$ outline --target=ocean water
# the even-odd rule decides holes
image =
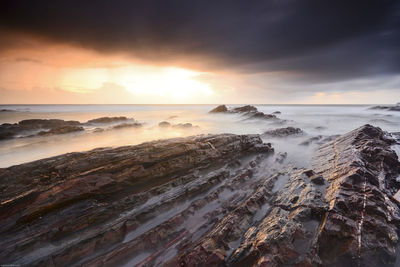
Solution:
[[[20,138],[10,140],[0,141],[0,167],[6,167],[69,152],[83,151],[101,147],[112,147],[137,144],[153,140],[202,134],[230,133],[241,134],[259,134],[275,128],[291,126],[300,128],[306,133],[300,136],[284,138],[262,138],[266,142],[270,142],[277,152],[288,152],[287,162],[300,167],[307,167],[313,152],[318,144],[300,145],[303,141],[318,135],[326,136],[342,134],[368,123],[380,127],[387,132],[400,132],[400,112],[370,109],[368,105],[254,105],[263,113],[282,112],[276,116],[288,121],[282,125],[270,121],[260,120],[247,120],[239,114],[211,114],[207,112],[217,105],[1,105],[0,109],[9,109],[15,112],[0,112],[0,123],[14,123],[26,119],[52,119],[75,120],[85,122],[91,119],[107,116],[126,116],[144,124],[141,128],[112,129],[101,132],[95,132],[93,127],[88,126],[84,132],[80,132],[60,135]],[[185,129],[171,127],[167,128],[157,127],[160,121],[167,121],[172,124],[191,123],[195,126]],[[228,107],[236,107],[241,105],[228,105]]]

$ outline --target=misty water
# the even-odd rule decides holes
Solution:
[[[300,143],[316,136],[328,136],[342,134],[367,123],[380,127],[387,132],[400,132],[400,112],[370,109],[368,105],[254,105],[263,113],[282,112],[276,116],[288,121],[284,124],[263,120],[247,120],[239,114],[211,114],[207,112],[217,105],[2,105],[0,109],[6,109],[14,112],[0,112],[0,123],[14,123],[26,119],[52,119],[75,120],[85,122],[91,119],[107,116],[125,116],[143,124],[141,128],[109,129],[111,125],[85,126],[85,131],[67,134],[49,136],[16,138],[9,140],[0,141],[0,167],[6,167],[27,162],[70,152],[84,151],[100,147],[112,147],[137,144],[153,140],[202,134],[230,133],[241,134],[261,134],[266,131],[277,128],[291,126],[301,128],[306,134],[287,138],[276,138],[264,137],[264,142],[271,142],[276,152],[288,152],[287,162],[298,166],[307,167],[313,151],[317,146],[316,142],[306,145]],[[174,127],[162,128],[157,125],[162,121],[169,121],[172,125],[182,123],[191,123],[194,127],[186,128],[180,128]],[[95,127],[102,127],[107,130],[101,132],[96,132]],[[241,105],[228,105],[228,107],[235,107]]]

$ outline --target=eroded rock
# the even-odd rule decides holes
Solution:
[[[92,119],[85,123],[82,123],[78,121],[67,121],[59,119],[33,119],[23,120],[18,123],[11,124],[7,123],[0,125],[0,140],[10,139],[20,137],[46,136],[53,135],[84,131],[85,127],[89,127],[93,125],[98,125],[103,126],[103,124],[111,124],[108,129],[117,129],[133,127],[137,128],[142,126],[142,124],[132,119],[129,119],[125,117],[100,117],[102,118]],[[107,129],[96,127],[93,132],[99,132]],[[125,122],[116,125],[117,122]]]
[[[289,127],[285,127],[283,128],[279,128],[272,130],[267,131],[263,133],[263,136],[278,137],[285,137],[293,135],[300,135],[304,133],[300,128]]]
[[[103,148],[81,153],[72,153],[0,170],[1,205],[0,210],[0,259],[6,264],[40,265],[115,266],[124,264],[128,266],[381,266],[395,266],[400,219],[398,199],[400,166],[397,156],[390,147],[395,141],[380,129],[366,125],[334,139],[318,147],[309,169],[303,169],[284,165],[286,154],[271,155],[272,146],[263,143],[258,135],[209,135],[150,142],[135,146],[115,148]]]
[[[136,123],[136,122],[134,123],[124,123],[116,125],[111,128],[116,129],[131,128],[138,128],[142,127],[142,124],[140,123]]]
[[[369,108],[371,109],[383,110],[394,111],[400,111],[400,105],[398,104],[394,105],[382,106],[375,106]]]
[[[246,157],[251,157],[259,162],[262,156],[266,155],[272,151],[270,145],[263,144],[259,136],[223,134],[172,139],[116,148],[102,148],[80,153],[72,153],[7,168],[0,170],[1,205],[0,210],[0,254],[1,264],[42,265],[69,265],[100,260],[107,263],[126,261],[128,256],[142,253],[143,249],[157,250],[175,238],[184,222],[191,230],[202,226],[201,221],[206,225],[207,220],[200,216],[193,217],[194,211],[206,207],[205,211],[215,211],[205,205],[214,201],[218,194],[235,195],[222,190],[233,190],[233,183],[247,180],[251,175],[256,163],[245,164],[235,171],[223,167],[227,163]],[[200,195],[231,177],[229,187],[221,185],[214,195]],[[201,234],[201,228],[192,234]],[[220,208],[221,215],[226,209]]]
[[[161,127],[169,127],[172,125],[170,123],[166,121],[163,121],[159,123],[158,126]]]
[[[125,121],[129,120],[128,118],[123,116],[118,116],[120,117],[102,117],[94,119],[88,120],[87,124],[88,123],[95,123],[93,124],[100,123],[109,123]]]
[[[277,119],[276,115],[272,114],[266,114],[262,112],[258,111],[256,107],[251,105],[247,105],[239,107],[234,108],[229,110],[225,105],[221,105],[217,107],[210,111],[210,113],[226,113],[241,114],[247,118],[245,119],[257,119],[270,120],[283,123],[285,121]]]
[[[319,148],[314,158],[312,165],[313,170],[324,177],[328,182],[325,199],[329,205],[329,210],[324,216],[318,238],[318,253],[324,265],[387,266],[394,266],[396,254],[396,244],[398,243],[399,207],[391,201],[393,194],[399,189],[400,183],[396,180],[400,171],[400,166],[397,156],[394,151],[389,148],[394,141],[387,138],[382,130],[369,125],[365,125],[326,144]]]
[[[78,131],[81,124],[79,121],[66,121],[58,119],[30,119],[26,120],[23,120],[18,123],[11,124],[7,123],[0,125],[0,140],[8,139],[16,137],[25,137],[35,135],[41,132],[41,135],[52,134],[64,133]]]
[[[228,110],[226,106],[227,105],[220,105],[210,111],[210,113],[221,113],[228,112]]]
[[[57,134],[64,134],[74,132],[84,131],[84,128],[80,126],[63,126],[61,127],[53,128],[50,130],[46,131],[42,131],[37,134],[40,136],[52,135]]]

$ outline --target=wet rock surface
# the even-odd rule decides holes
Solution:
[[[293,135],[300,135],[305,133],[299,128],[291,127],[285,127],[283,128],[279,128],[272,130],[267,131],[263,133],[263,136],[278,137],[285,137]]]
[[[235,135],[229,134],[188,137],[150,142],[139,145],[116,148],[103,148],[81,153],[72,153],[16,166],[0,170],[1,207],[0,212],[0,264],[18,264],[36,266],[190,266],[395,266],[400,219],[398,203],[400,164],[391,146],[395,141],[378,128],[367,125],[326,142],[317,149],[310,167],[306,169],[285,165],[286,152],[274,154],[270,144],[263,143],[258,135]]]
[[[169,127],[181,129],[189,129],[195,127],[200,127],[191,123],[184,123],[172,124],[166,121],[163,121],[159,123],[158,126],[162,128],[169,128]]]
[[[62,134],[69,133],[73,132],[84,131],[84,128],[80,126],[63,126],[59,127],[53,128],[47,131],[42,131],[37,134],[40,136],[50,135],[57,134]]]
[[[396,105],[380,106],[374,106],[369,109],[381,110],[396,111],[400,111],[400,104],[398,104]]]
[[[325,214],[320,228],[318,254],[325,265],[341,266],[346,265],[371,266],[394,266],[396,254],[396,244],[398,243],[399,207],[392,201],[394,193],[399,189],[400,183],[395,179],[399,176],[400,168],[397,156],[390,148],[394,141],[388,137],[378,128],[367,125],[340,137],[320,147],[315,155],[312,167],[315,172],[323,176],[328,182],[325,199],[329,204],[329,211]]]
[[[262,112],[258,111],[259,110],[255,107],[251,105],[247,105],[230,109],[228,109],[225,105],[221,105],[211,110],[209,113],[224,113],[241,114],[247,118],[245,119],[259,119],[278,122],[283,123],[284,121],[285,120],[280,120],[275,114],[279,114],[275,112],[274,113],[274,114],[266,114]]]
[[[172,127],[177,128],[184,128],[182,129],[186,128],[199,127],[197,126],[193,126],[193,124],[191,123],[181,123],[173,125],[172,126]]]
[[[103,117],[89,120],[88,123],[109,123],[116,122],[127,121],[128,119],[127,117],[121,116],[119,117]]]
[[[126,260],[127,256],[147,250],[160,249],[159,245],[165,245],[183,232],[183,223],[196,224],[196,219],[192,218],[195,211],[211,201],[206,192],[231,177],[238,176],[244,179],[252,174],[252,166],[237,167],[237,174],[224,165],[242,160],[254,160],[259,157],[263,157],[272,151],[271,145],[263,144],[258,135],[241,136],[226,134],[182,138],[145,143],[140,145],[115,148],[103,148],[81,153],[71,153],[16,166],[0,170],[1,205],[0,210],[0,255],[1,263],[12,263],[26,265],[46,265],[69,266],[80,263],[102,261],[111,263]],[[194,221],[187,222],[191,217]]]
[[[0,124],[0,140],[24,137],[45,136],[70,133],[84,131],[86,126],[101,124],[112,124],[111,129],[118,129],[132,127],[140,127],[141,124],[125,117],[100,117],[102,118],[92,119],[85,123],[82,123],[78,121],[67,121],[59,119],[33,119],[23,120],[18,123],[11,124],[9,123]],[[123,122],[125,123],[115,124],[119,122]]]
[[[172,124],[166,121],[163,121],[159,123],[158,126],[161,127],[170,127],[171,125]]]
[[[35,135],[46,130],[50,133],[65,132],[63,131],[69,132],[74,129],[77,130],[81,123],[78,121],[66,121],[58,119],[31,119],[27,120],[23,120],[18,123],[11,124],[7,123],[0,125],[0,140],[8,139],[20,136],[24,136]]]
[[[118,124],[112,127],[114,129],[130,128],[138,128],[142,127],[142,124],[138,123],[120,123],[122,124]]]
[[[210,113],[221,113],[228,112],[228,107],[227,109],[226,105],[220,105],[210,111]]]
[[[301,142],[299,145],[306,146],[313,144],[321,145],[325,143],[329,142],[338,137],[340,136],[338,135],[332,135],[328,136],[320,135],[316,135],[318,136],[313,136]]]

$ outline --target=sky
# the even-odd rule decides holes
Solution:
[[[0,104],[215,104],[219,103],[234,104],[387,104],[400,102],[400,0],[338,0],[332,1],[310,0],[268,0],[264,1],[212,0],[168,0],[120,1],[116,0],[56,1],[44,0],[40,1],[2,0],[0,4]]]

